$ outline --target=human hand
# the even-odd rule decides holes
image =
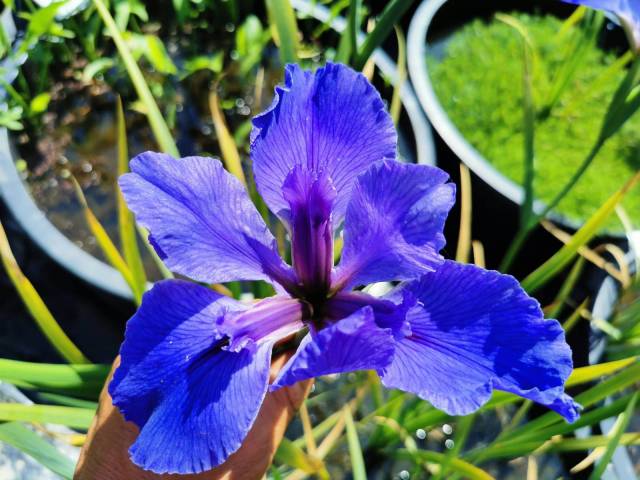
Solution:
[[[254,424],[240,449],[228,458],[226,462],[213,470],[194,475],[158,475],[141,469],[130,461],[128,450],[138,434],[138,429],[132,422],[126,422],[118,410],[113,404],[107,388],[112,376],[120,361],[119,356],[115,362],[106,384],[101,393],[97,413],[90,428],[75,471],[74,480],[152,480],[173,478],[182,480],[255,479],[261,478],[268,468],[288,425],[310,390],[312,380],[306,381],[267,394]],[[273,359],[270,373],[272,381],[292,353],[284,353]]]

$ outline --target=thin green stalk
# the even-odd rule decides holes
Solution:
[[[179,153],[170,130],[148,86],[140,69],[126,43],[110,12],[103,2],[103,0],[92,0],[98,12],[111,36],[116,46],[135,89],[142,103],[144,104],[149,123],[158,144],[163,151],[175,157],[179,157]]]
[[[357,35],[360,24],[360,18],[361,0],[350,0],[349,4],[347,24],[342,33],[337,52],[334,60],[341,63],[350,64],[351,59],[357,54]]]
[[[60,326],[30,281],[22,272],[12,252],[2,225],[0,223],[0,258],[9,278],[16,289],[25,306],[44,335],[63,358],[70,363],[84,364],[90,362],[66,334]]]
[[[353,420],[350,407],[347,404],[343,409],[343,413],[346,429],[346,433],[352,468],[352,472],[354,480],[366,480],[367,478],[366,470],[361,448],[356,427]]]
[[[548,313],[548,318],[555,318],[560,314],[567,299],[573,290],[583,270],[586,261],[584,257],[579,256],[559,291],[553,302],[553,308]]]
[[[402,16],[412,4],[412,0],[392,0],[385,8],[374,29],[367,37],[364,43],[360,48],[354,61],[354,68],[361,71],[376,47],[380,46],[390,33],[396,23],[397,24]]]
[[[533,71],[533,65],[531,48],[524,37],[523,42],[524,59],[523,62],[523,118],[524,140],[524,174],[523,183],[525,195],[521,210],[521,228],[527,225],[530,219],[535,213],[533,209],[534,199],[534,176],[535,178],[534,163],[535,115],[535,109],[533,97],[533,86],[532,81]]]
[[[295,14],[289,0],[266,0],[266,4],[269,18],[272,28],[272,32],[277,35],[281,60],[283,64],[291,63],[295,63],[299,60],[297,54],[298,48],[298,29]]]
[[[396,25],[394,27],[396,34],[398,45],[398,51],[396,68],[397,70],[397,81],[393,91],[389,112],[393,120],[395,125],[398,125],[402,105],[400,92],[407,78],[406,63],[406,40],[401,28]]]
[[[619,416],[610,433],[610,439],[608,443],[604,454],[594,469],[590,477],[590,480],[595,480],[600,479],[612,458],[615,451],[632,417],[640,392],[636,392],[629,402],[624,412]]]
[[[118,221],[120,240],[123,251],[125,263],[129,269],[131,277],[131,289],[137,304],[140,304],[142,296],[146,289],[147,280],[143,264],[138,247],[134,216],[128,208],[123,195],[118,186],[116,186],[116,193],[118,216]],[[126,132],[126,127],[123,106],[119,96],[117,101],[118,161],[118,175],[121,176],[129,171],[128,164],[128,146]]]

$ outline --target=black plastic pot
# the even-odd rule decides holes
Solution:
[[[450,119],[439,100],[431,82],[426,62],[427,50],[432,43],[448,35],[459,27],[476,18],[490,19],[495,12],[502,10],[544,11],[567,17],[575,7],[556,0],[538,0],[534,2],[516,2],[505,0],[494,0],[486,2],[466,2],[462,0],[425,0],[417,9],[411,21],[408,36],[408,68],[417,96],[431,123],[448,149],[478,177],[484,185],[497,193],[489,196],[495,201],[493,208],[496,212],[507,212],[505,216],[509,218],[517,217],[517,209],[524,199],[524,191],[522,187],[502,174],[471,145]],[[570,231],[576,231],[581,225],[552,211],[548,217]],[[536,200],[534,207],[537,212],[543,211],[544,204]],[[612,234],[612,238],[619,239],[624,235]],[[439,151],[438,160],[443,160]],[[507,228],[516,228],[510,224]]]
[[[23,182],[15,168],[15,154],[9,132],[5,129],[0,129],[0,194],[10,213],[34,242],[48,255],[64,268],[83,280],[100,289],[121,298],[131,299],[131,292],[119,273],[109,265],[94,257],[76,245],[53,225],[38,207],[31,196],[27,185]],[[401,100],[408,119],[408,131],[401,131],[400,152],[407,161],[427,164],[435,164],[435,155],[431,132],[418,101],[409,85],[406,81],[401,90]],[[345,19],[338,17],[332,19],[329,10],[314,3],[301,0],[291,2],[297,10],[320,21],[330,21],[332,28],[339,31],[345,27]],[[374,59],[379,69],[393,81],[396,79],[395,64],[383,51],[379,50],[374,53]],[[5,26],[5,32],[16,32],[10,12],[6,9],[2,19]],[[12,81],[17,71],[18,64],[6,62],[3,66],[7,74],[5,80]]]

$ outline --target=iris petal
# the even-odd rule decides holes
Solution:
[[[357,175],[366,169],[372,162],[395,157],[397,138],[392,119],[386,111],[379,94],[364,76],[343,65],[328,63],[314,73],[300,69],[297,65],[286,65],[284,85],[276,88],[276,95],[270,108],[254,118],[251,139],[251,152],[256,183],[259,191],[272,211],[283,218],[288,219],[289,203],[284,199],[282,187],[289,173],[298,165],[317,176],[322,173],[328,176],[336,190],[337,195],[333,207],[333,228],[338,226],[343,216],[353,183]]]
[[[221,463],[240,446],[254,421],[267,389],[272,344],[268,342],[236,352],[223,349],[220,344],[222,337],[217,326],[226,313],[244,308],[236,302],[198,285],[176,280],[159,282],[144,297],[142,305],[128,324],[121,352],[121,362],[108,389],[114,402],[127,420],[135,423],[142,430],[130,450],[132,461],[143,468],[158,473],[195,473],[210,469]]]
[[[392,333],[390,329],[384,329],[377,326],[372,308],[368,306],[316,333],[305,336],[293,357],[287,363],[271,386],[272,391],[293,384],[300,381],[324,375],[369,369],[382,369],[392,360],[394,350]]]
[[[407,318],[411,326],[411,335],[398,342],[393,362],[390,366],[379,371],[386,386],[413,392],[451,415],[469,414],[488,400],[493,388],[509,391],[547,406],[573,422],[578,416],[579,406],[564,393],[564,384],[572,369],[571,351],[564,338],[564,332],[556,320],[545,320],[537,302],[526,294],[513,277],[473,266],[447,261],[437,270],[406,286],[418,299],[419,305],[410,310]]]
[[[135,214],[138,222],[150,230],[152,238],[167,266],[173,271],[199,281],[212,283],[239,280],[258,280],[275,281],[281,284],[294,283],[293,274],[278,255],[275,240],[238,180],[226,172],[218,160],[201,157],[190,157],[175,159],[165,154],[146,152],[134,158],[130,164],[132,173],[122,176],[119,182],[128,205]]]
[[[391,161],[384,161],[375,164],[358,177],[348,207],[345,220],[343,253],[333,283],[335,289],[345,288],[382,281],[415,279],[437,267],[443,260],[439,253],[445,244],[443,230],[446,218],[455,201],[455,185],[447,182],[448,176],[445,172],[435,167],[407,164]]]

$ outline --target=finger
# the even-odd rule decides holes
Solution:
[[[246,479],[261,478],[268,468],[289,423],[306,397],[312,385],[312,381],[303,382],[267,394],[254,424],[243,444],[224,464],[211,471],[195,475],[159,475],[143,470],[131,463],[128,452],[129,447],[135,440],[139,432],[138,428],[131,422],[126,422],[118,410],[113,405],[107,387],[113,373],[119,364],[119,356],[114,363],[111,374],[100,395],[99,407],[89,431],[78,462],[74,479],[78,480],[93,479],[116,480],[132,478],[143,480],[168,479],[174,478],[182,480],[196,479],[200,480],[229,479],[239,478]],[[273,359],[271,371],[272,380],[292,354],[283,354]],[[229,418],[229,422],[233,422],[233,418]]]

